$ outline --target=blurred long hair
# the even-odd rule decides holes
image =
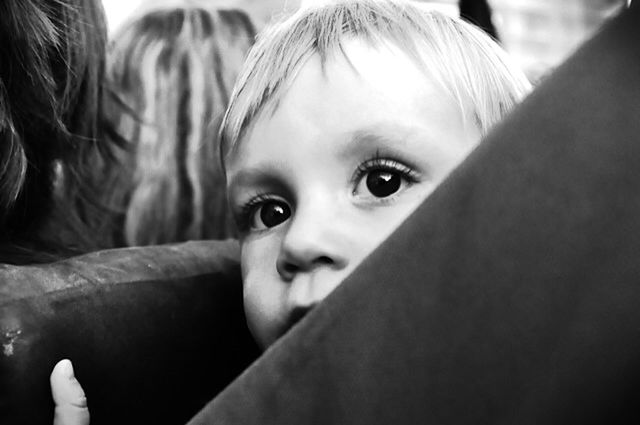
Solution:
[[[110,203],[124,205],[122,229],[123,244],[132,246],[173,242],[196,239],[220,239],[232,236],[232,227],[227,208],[224,177],[219,164],[218,129],[229,99],[232,88],[247,51],[254,42],[255,30],[248,16],[243,11],[206,8],[203,2],[191,2],[148,11],[125,24],[114,36],[108,52],[108,78],[123,107],[115,116],[119,134],[131,142],[131,152],[125,166],[124,179],[131,181],[117,187]]]
[[[11,261],[9,251],[24,253],[25,258],[36,257],[35,252],[86,251],[95,248],[90,229],[92,220],[97,219],[99,209],[93,185],[99,181],[98,169],[109,161],[112,146],[103,138],[102,103],[107,29],[101,0],[1,0],[0,5],[0,233],[0,261]]]

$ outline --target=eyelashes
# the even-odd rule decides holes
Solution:
[[[411,185],[420,181],[420,173],[413,168],[402,161],[387,157],[380,156],[378,151],[373,157],[359,164],[351,179],[352,184],[354,187],[353,194],[358,195],[359,189],[364,189],[361,184],[364,182],[368,191],[377,198],[385,198],[400,190],[402,184]]]
[[[276,196],[268,194],[258,194],[242,205],[239,212],[234,215],[238,230],[243,234],[253,229],[262,228],[266,229],[275,226],[269,224],[277,223],[279,219],[287,219],[291,213],[290,208],[285,200]],[[263,210],[268,205],[272,206],[270,213],[263,226],[257,225],[256,219],[259,217],[264,218]]]
[[[351,177],[347,182],[354,200],[357,204],[376,207],[392,203],[404,190],[421,181],[423,175],[413,167],[402,161],[376,152],[373,156],[359,163]],[[238,209],[234,216],[237,225],[241,235],[251,232],[259,232],[273,228],[288,220],[294,214],[295,200],[281,193],[265,192],[252,197]],[[340,191],[344,190],[344,186],[339,186],[334,189]]]

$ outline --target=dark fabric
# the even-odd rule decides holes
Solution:
[[[297,424],[592,424],[639,423],[640,377],[640,63],[640,14],[636,8],[615,21],[552,75],[444,183],[350,278],[189,423],[193,424]]]
[[[0,265],[0,338],[2,345],[0,356],[0,424],[52,424],[53,412],[48,377],[55,363],[65,357],[72,359],[76,373],[88,396],[92,424],[183,424],[234,378],[259,354],[246,327],[242,307],[241,283],[237,259],[238,251],[236,242],[204,241],[173,245],[103,251],[48,265],[28,266]]]
[[[498,33],[493,23],[492,18],[491,8],[487,1],[488,0],[459,0],[460,16],[466,20],[478,26],[495,39],[499,40]]]

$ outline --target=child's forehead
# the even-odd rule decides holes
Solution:
[[[302,97],[309,102],[324,101],[329,92],[323,90],[334,90],[341,87],[346,90],[332,93],[336,102],[350,101],[348,88],[352,84],[363,85],[373,90],[384,91],[392,90],[409,98],[416,99],[415,94],[422,92],[424,96],[431,94],[434,86],[438,86],[444,92],[447,88],[439,86],[440,79],[434,76],[431,67],[425,65],[421,58],[416,57],[402,47],[388,40],[378,40],[374,42],[358,37],[350,37],[330,52],[321,52],[315,51],[298,64],[297,69],[289,75],[286,82],[279,91],[267,98],[260,112],[251,119],[250,124],[259,119],[269,119],[279,108],[283,102],[294,97]],[[322,90],[313,90],[317,86],[322,86]],[[424,85],[430,86],[426,93]]]
[[[447,91],[451,91],[446,58],[442,58],[443,47],[432,41],[430,35],[432,28],[423,23],[406,22],[406,26],[399,27],[399,22],[394,21],[387,26],[369,25],[366,30],[332,30],[332,35],[325,37],[306,28],[299,38],[292,38],[290,32],[293,27],[285,27],[265,38],[265,42],[259,45],[249,63],[251,64],[230,107],[223,137],[223,146],[233,149],[244,139],[243,135],[258,119],[272,114],[288,93],[302,69],[309,68],[310,63],[314,65],[317,71],[328,75],[330,70],[349,68],[352,73],[359,74],[366,70],[370,76],[389,81],[400,78],[391,71],[389,64],[395,64],[412,71],[410,81],[417,82],[425,78],[437,83]],[[320,61],[315,60],[319,55]]]
[[[323,143],[328,143],[339,127],[343,130],[339,135],[348,135],[350,139],[360,132],[381,135],[379,141],[396,138],[388,137],[397,131],[397,126],[389,126],[390,116],[399,127],[414,128],[421,127],[424,117],[438,117],[447,121],[454,119],[456,123],[463,123],[462,112],[454,98],[433,79],[428,77],[402,50],[392,45],[372,45],[356,40],[345,44],[341,54],[328,57],[323,61],[318,54],[312,55],[299,70],[289,86],[281,92],[278,102],[256,114],[240,139],[235,153],[242,155],[253,148],[254,144],[281,143],[285,140],[294,140],[285,129],[291,128],[292,122],[308,120],[310,130],[322,134]],[[273,142],[268,135],[279,134]],[[348,122],[343,121],[343,116],[349,116]],[[344,126],[335,126],[339,122]]]
[[[341,66],[345,65],[351,65],[357,73],[360,70],[387,72],[393,68],[401,67],[408,70],[420,70],[423,78],[424,76],[424,68],[419,57],[415,56],[402,46],[391,40],[383,39],[373,41],[364,39],[360,37],[351,37],[344,40],[336,51],[326,60]]]
[[[444,90],[425,68],[421,66],[399,47],[390,43],[380,43],[372,44],[360,39],[352,39],[345,42],[338,51],[323,59],[317,52],[309,57],[292,78],[287,87],[279,96],[278,105],[287,99],[298,96],[310,102],[326,101],[325,97],[336,103],[341,103],[357,101],[358,91],[353,88],[360,88],[368,94],[376,93],[372,101],[386,102],[390,93],[395,94],[394,98],[400,98],[407,102],[415,101],[419,96],[426,97],[432,95],[435,90],[443,92]],[[317,85],[322,88],[316,90]]]

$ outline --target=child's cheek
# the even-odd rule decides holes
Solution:
[[[279,278],[276,271],[274,250],[262,247],[258,240],[247,243],[243,243],[241,260],[243,281],[243,297],[247,322],[252,333],[260,345],[265,348],[273,342],[279,334],[281,324],[286,316],[286,305],[284,301],[286,297],[285,285]]]

